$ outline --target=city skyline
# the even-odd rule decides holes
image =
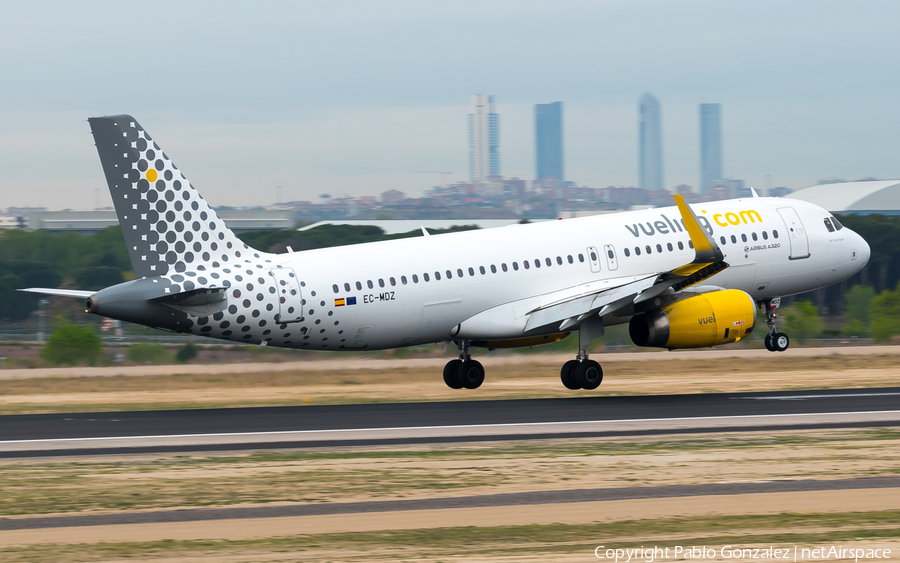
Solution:
[[[472,96],[472,112],[468,117],[469,182],[483,182],[490,176],[500,176],[499,133],[499,115],[495,112],[494,99],[492,95],[481,94]]]
[[[535,179],[550,178],[555,178],[560,181],[565,181],[564,162],[563,115],[563,101],[535,105]]]
[[[287,200],[314,199],[320,194],[355,195],[396,189],[418,195],[434,184],[417,170],[452,171],[448,182],[468,179],[466,117],[472,92],[490,92],[502,117],[502,174],[527,179],[535,173],[534,103],[565,100],[565,176],[585,185],[635,185],[638,165],[634,99],[651,90],[666,106],[663,132],[665,187],[698,184],[699,140],[697,105],[702,97],[727,106],[727,174],[754,186],[811,186],[820,178],[900,177],[896,132],[900,126],[900,75],[894,72],[900,47],[892,38],[900,3],[875,0],[864,10],[826,1],[812,11],[801,3],[694,0],[666,5],[642,0],[624,3],[498,1],[487,7],[467,0],[448,4],[387,0],[383,4],[282,2],[260,5],[169,4],[149,11],[138,5],[106,2],[84,6],[51,0],[7,5],[0,42],[11,55],[0,62],[6,86],[0,106],[0,192],[5,206],[92,206],[103,176],[85,118],[129,112],[154,132],[173,158],[216,205],[252,205],[262,193]],[[139,40],[124,22],[138,22],[151,33]],[[104,188],[100,204],[112,203]]]
[[[639,164],[638,187],[647,190],[660,190],[665,188],[664,175],[661,107],[658,99],[648,92],[641,96],[639,103],[639,131],[638,160]]]
[[[721,114],[721,103],[701,103],[699,107],[700,123],[700,162],[701,172],[699,188],[699,193],[706,194],[716,183],[724,178],[722,160],[722,137]]]

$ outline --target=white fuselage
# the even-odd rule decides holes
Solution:
[[[262,316],[271,332],[259,336],[260,327],[252,326],[252,334],[269,345],[332,350],[380,349],[459,339],[510,339],[558,331],[558,326],[526,327],[528,313],[542,306],[677,268],[695,259],[677,209],[668,207],[556,221],[265,256],[261,257],[293,272],[299,282],[299,295],[290,296],[298,309],[292,318],[282,309],[281,325],[270,320],[280,311],[276,296],[266,292],[264,304],[274,306]],[[744,290],[757,301],[809,291],[841,281],[859,271],[867,262],[870,248],[860,236],[846,228],[829,233],[823,220],[831,214],[807,202],[775,198],[750,198],[692,205],[695,215],[709,226],[730,267],[702,284]],[[227,310],[212,325],[236,324],[235,318],[247,315],[242,296],[228,295],[232,313]],[[241,341],[243,334],[225,335],[216,327],[204,335]],[[604,319],[607,325],[627,321],[627,316]],[[240,288],[233,274],[221,278]]]

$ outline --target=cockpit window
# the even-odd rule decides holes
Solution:
[[[831,219],[826,217],[824,220],[824,223],[829,233],[830,232],[834,232],[836,230],[835,229],[832,224]]]
[[[844,228],[842,224],[836,218],[832,216],[830,218],[836,230],[840,230]]]

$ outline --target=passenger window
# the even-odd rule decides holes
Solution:
[[[470,276],[474,276],[475,274],[474,269],[471,267],[469,267],[468,270],[468,272]]]
[[[536,268],[540,268],[541,267],[541,263],[539,259],[535,259],[534,261],[534,265]]]
[[[458,269],[457,272],[458,277],[462,278],[463,276],[464,278],[464,273],[462,269]]]
[[[630,255],[630,251],[627,247],[625,248],[624,249],[624,253],[626,257],[629,257]]]
[[[345,282],[343,285],[344,285],[344,290],[348,292],[351,291],[351,288],[350,284]]]
[[[668,244],[667,242],[667,248],[669,252],[673,251],[673,246],[671,242],[669,242]],[[611,255],[610,257],[612,257]]]
[[[438,281],[441,279],[441,276],[439,271],[436,271],[434,274],[435,280]]]
[[[412,281],[417,284],[419,281],[418,276],[415,274],[413,274],[412,277]]]
[[[582,263],[584,262],[584,258],[583,254],[580,254],[579,252],[578,256],[579,262]]]
[[[361,282],[357,281],[355,283],[357,290],[362,290],[362,286]]]
[[[645,250],[648,255],[652,253],[652,251],[650,245],[645,245]]]
[[[383,279],[381,278],[380,277],[378,281],[379,287],[383,288],[385,287],[385,283]]]
[[[552,262],[550,258],[548,257],[549,258],[545,258],[545,262],[548,267],[550,267],[552,264]]]
[[[339,288],[337,284],[333,284],[333,291],[336,295],[339,292]]]
[[[447,279],[452,279],[452,273],[449,269],[448,271],[447,269],[446,274]]]
[[[407,279],[405,275],[404,275],[402,276],[401,277],[401,281],[402,285],[407,285]]]
[[[556,259],[559,266],[563,264],[563,261],[561,257],[559,256],[558,255]]]
[[[724,245],[725,243],[726,245],[726,240],[724,236],[720,236],[720,243]]]
[[[597,256],[595,251],[591,251],[590,254],[591,260],[593,261],[597,261]]]
[[[742,243],[743,242],[745,242],[746,243],[748,239],[747,238],[746,234],[741,234]]]
[[[492,264],[490,267],[492,273],[497,273],[497,269],[495,265]]]
[[[514,261],[512,264],[513,269],[516,271],[518,271],[519,267],[518,268],[518,263]]]
[[[396,281],[394,277],[390,277],[389,280],[391,286],[396,286]]]
[[[635,247],[634,250],[636,256],[640,256],[641,252],[641,251],[639,247]]]
[[[486,272],[486,271],[484,267],[482,266],[479,267],[479,271],[483,276]]]
[[[529,269],[530,268],[530,264],[528,260],[524,260],[523,263],[523,265],[525,269]]]
[[[735,235],[731,235],[731,242],[736,244],[737,240]]]
[[[688,245],[690,249],[694,249],[694,246],[692,240],[689,240],[688,243]]]
[[[758,240],[758,236],[756,232],[752,232],[751,235],[753,241],[757,241]]]
[[[573,264],[574,263],[574,259],[573,259],[572,255],[568,255],[567,258],[567,260],[569,264]]]
[[[501,268],[503,272],[507,272],[508,270],[507,264],[506,263],[502,263],[501,266]]]
[[[423,279],[425,282],[429,282],[430,281],[430,277],[429,277],[428,273],[423,273]]]
[[[777,230],[774,230],[773,228],[773,233],[772,233],[774,238],[777,239],[779,235],[778,234]]]
[[[373,289],[374,285],[372,281],[373,280],[367,280],[367,286],[369,289]]]
[[[656,247],[657,252],[662,252],[662,248],[661,244],[657,244]]]
[[[766,240],[768,239],[768,235],[767,231],[763,231],[762,233],[762,237],[765,241]]]

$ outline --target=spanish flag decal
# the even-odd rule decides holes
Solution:
[[[334,299],[334,306],[337,307],[341,307],[346,305],[345,300],[344,298]]]

